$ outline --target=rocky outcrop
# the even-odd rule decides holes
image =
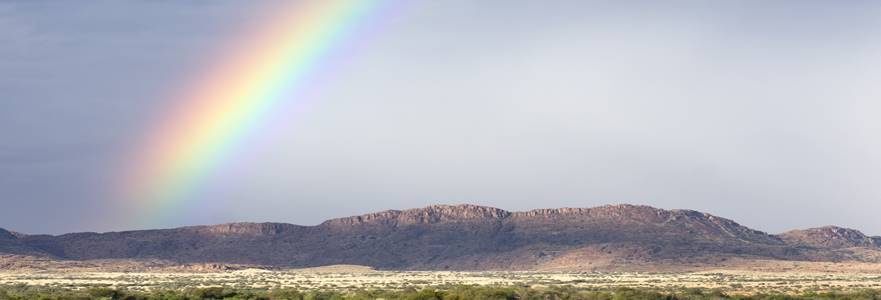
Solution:
[[[281,234],[296,230],[302,227],[296,225],[280,223],[226,223],[228,224],[223,224],[203,226],[197,226],[186,228],[188,229],[208,235],[232,235],[255,236],[269,236]]]
[[[867,236],[858,230],[833,226],[823,227],[789,231],[779,235],[780,238],[790,244],[818,248],[840,248],[861,247],[880,248],[879,238]]]

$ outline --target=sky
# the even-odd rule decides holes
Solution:
[[[177,204],[173,217],[151,224],[149,228],[245,221],[269,221],[311,225],[332,218],[388,209],[405,209],[441,203],[472,203],[516,211],[536,208],[583,207],[627,203],[705,211],[769,233],[834,224],[881,236],[881,83],[881,1],[477,1],[384,1],[362,29],[320,66],[316,87],[277,109],[197,184],[207,192]],[[217,64],[217,57],[280,2],[272,1],[20,1],[0,1],[0,227],[27,233],[98,232],[146,228],[126,221],[139,213],[111,191],[132,150],[180,99],[175,96]]]

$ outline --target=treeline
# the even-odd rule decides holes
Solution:
[[[509,287],[455,286],[450,288],[394,291],[379,290],[361,291],[300,291],[288,289],[268,290],[240,290],[218,287],[182,290],[180,291],[166,290],[148,292],[101,288],[82,290],[74,290],[22,287],[14,287],[0,288],[0,300],[38,299],[43,300],[77,300],[96,299],[119,300],[168,300],[213,299],[264,299],[268,300],[281,299],[308,300],[381,299],[433,300],[527,299],[546,300],[697,300],[723,300],[727,299],[748,300],[789,300],[810,299],[825,300],[842,299],[865,300],[881,300],[881,290],[866,290],[851,292],[837,292],[807,293],[795,295],[779,294],[729,295],[717,290],[687,289],[672,292],[643,289],[585,290],[567,286],[544,288]]]

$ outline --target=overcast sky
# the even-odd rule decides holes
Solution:
[[[352,44],[326,72],[323,89],[298,102],[295,115],[268,121],[203,184],[223,188],[208,199],[198,199],[160,227],[240,221],[273,221],[310,225],[326,219],[380,210],[419,207],[435,203],[471,203],[515,210],[628,203],[706,211],[767,232],[833,224],[856,228],[873,235],[881,232],[881,1],[475,1],[404,1],[384,5],[371,30]],[[108,193],[123,156],[175,100],[172,95],[211,66],[211,56],[240,36],[242,27],[257,21],[272,2],[244,1],[2,1],[0,11],[0,227],[30,233],[124,230],[131,226],[118,220],[122,205]]]

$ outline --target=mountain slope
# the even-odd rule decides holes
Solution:
[[[751,229],[730,220],[691,210],[666,210],[636,205],[612,205],[593,208],[540,209],[523,212],[511,212],[496,208],[464,204],[460,205],[435,205],[423,208],[387,211],[330,220],[313,227],[278,223],[237,223],[169,229],[100,233],[76,233],[57,236],[15,234],[0,230],[0,253],[27,254],[74,260],[109,259],[158,259],[189,263],[211,262],[268,265],[286,267],[306,267],[337,264],[356,264],[388,269],[463,269],[467,270],[567,268],[582,269],[619,269],[637,265],[703,263],[735,257],[746,257],[781,260],[813,260],[817,261],[866,260],[864,256],[840,250],[843,246],[862,247],[874,251],[879,248],[872,238],[845,232],[841,233],[849,243],[818,242],[816,231],[791,232],[778,236]]]
[[[826,227],[813,228],[801,230],[793,230],[780,234],[780,238],[793,245],[800,245],[821,248],[838,248],[861,247],[867,247],[874,248],[881,247],[881,237],[870,237],[857,230],[833,226],[824,226]]]
[[[0,254],[13,254],[20,255],[43,256],[50,256],[49,254],[36,247],[32,247],[22,240],[27,236],[25,235],[0,228]]]

